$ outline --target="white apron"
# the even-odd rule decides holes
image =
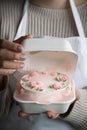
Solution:
[[[86,49],[87,47],[87,38],[85,36],[84,32],[80,18],[80,17],[77,10],[75,5],[74,0],[69,0],[73,16],[77,29],[79,36],[80,37],[74,37],[64,38],[62,39],[67,39],[70,43],[74,51],[76,51],[78,55],[78,61],[76,69],[74,76],[74,78],[76,85],[77,88],[82,88],[86,86],[87,86],[87,63],[86,59],[87,53]],[[18,39],[20,37],[25,35],[26,33],[27,18],[28,16],[28,8],[29,0],[26,0],[25,3],[24,7],[23,16],[19,25],[16,36],[15,36],[14,40]],[[47,36],[44,37],[47,38]]]

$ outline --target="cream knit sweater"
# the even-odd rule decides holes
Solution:
[[[70,9],[51,9],[41,8],[30,4],[29,7],[28,16],[27,27],[26,34],[31,34],[36,37],[37,36],[47,35],[61,37],[65,37],[76,36],[78,35],[77,31],[72,14]],[[14,0],[0,0],[0,37],[8,39],[13,40],[14,37],[16,33],[17,29],[17,28],[22,17],[23,10],[23,6],[24,0],[21,0],[21,3],[19,0],[15,0],[15,3]],[[78,7],[77,8],[79,12],[83,26],[86,35],[87,37],[87,23],[86,25],[87,19],[87,1],[85,4],[81,5]]]
[[[30,4],[29,6],[28,15],[27,27],[26,34],[31,34],[36,37],[39,36],[48,35],[50,36],[63,37],[78,36],[77,30],[75,25],[73,17],[70,9],[47,9],[35,6],[35,5]],[[13,40],[17,30],[17,28],[22,17],[24,0],[4,0],[0,0],[0,38],[8,39],[12,41]],[[84,90],[80,90],[81,96],[80,100],[76,102],[73,109],[68,117],[64,119],[66,120],[77,127],[77,128],[81,128],[83,130],[87,130],[87,89],[82,89]],[[77,8],[79,12],[83,26],[86,35],[87,37],[87,1],[86,3],[81,5],[78,7]],[[9,107],[9,101],[7,101],[7,99],[10,100],[10,98],[8,94],[10,93],[10,89],[9,91],[6,89],[2,98],[1,96],[3,102],[1,112],[3,112]],[[8,107],[5,106],[7,105]],[[10,95],[11,97],[11,94]],[[3,108],[3,111],[2,110]]]

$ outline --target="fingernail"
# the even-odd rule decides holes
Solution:
[[[22,50],[22,49],[19,45],[17,48],[18,53],[19,52],[23,51]]]
[[[24,64],[20,64],[20,67],[23,68],[24,66]]]
[[[13,69],[12,72],[15,72],[16,70],[17,69]]]
[[[26,57],[23,53],[20,57],[20,60],[25,60]]]

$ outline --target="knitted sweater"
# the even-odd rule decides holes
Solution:
[[[28,13],[28,17],[26,34],[31,34],[36,37],[39,36],[48,35],[50,36],[63,37],[78,36],[78,34],[75,23],[73,18],[72,13],[70,9],[50,9],[38,7],[34,5],[30,4],[29,3]],[[0,38],[8,39],[12,41],[13,41],[14,38],[16,34],[17,28],[19,24],[22,17],[24,0],[15,0],[1,0],[0,3]],[[81,96],[80,100],[76,102],[69,116],[64,119],[74,125],[75,127],[80,128],[82,129],[80,130],[86,130],[87,128],[87,89],[82,89],[80,90]],[[6,87],[6,89],[2,92],[0,92],[1,97],[0,99],[2,103],[0,110],[1,113],[6,113],[9,111],[11,102],[11,97],[12,95],[10,93],[12,89],[11,85],[10,87]],[[87,1],[86,3],[79,6],[77,8],[79,12],[84,30],[87,37],[87,23],[86,25],[87,19]],[[6,78],[5,77],[5,82],[9,81]],[[8,85],[6,84],[5,84],[6,86]]]
[[[64,37],[76,36],[78,35],[77,31],[72,14],[71,10],[69,9],[50,9],[38,7],[30,4],[29,6],[28,15],[27,27],[26,34],[31,34],[36,37],[36,36],[49,35],[49,36]],[[13,39],[16,33],[17,29],[17,28],[22,17],[23,9],[24,0],[21,0],[21,3],[18,2],[20,1],[15,0],[15,2],[12,0],[1,0],[0,3],[0,36],[1,38],[5,38],[10,40],[14,40]],[[86,3],[81,5],[78,7],[77,8],[79,12],[83,26],[86,35],[87,37],[87,27],[86,23],[87,19],[87,1]]]

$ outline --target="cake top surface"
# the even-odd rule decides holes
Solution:
[[[70,88],[71,86],[70,81],[67,75],[57,72],[51,72],[45,71],[41,72],[33,71],[35,72],[31,72],[28,74],[23,76],[21,79],[20,83],[23,88],[30,91],[30,92],[34,92],[40,94],[52,94],[53,92],[55,93],[61,90],[63,90],[67,87],[68,89],[68,87]]]

